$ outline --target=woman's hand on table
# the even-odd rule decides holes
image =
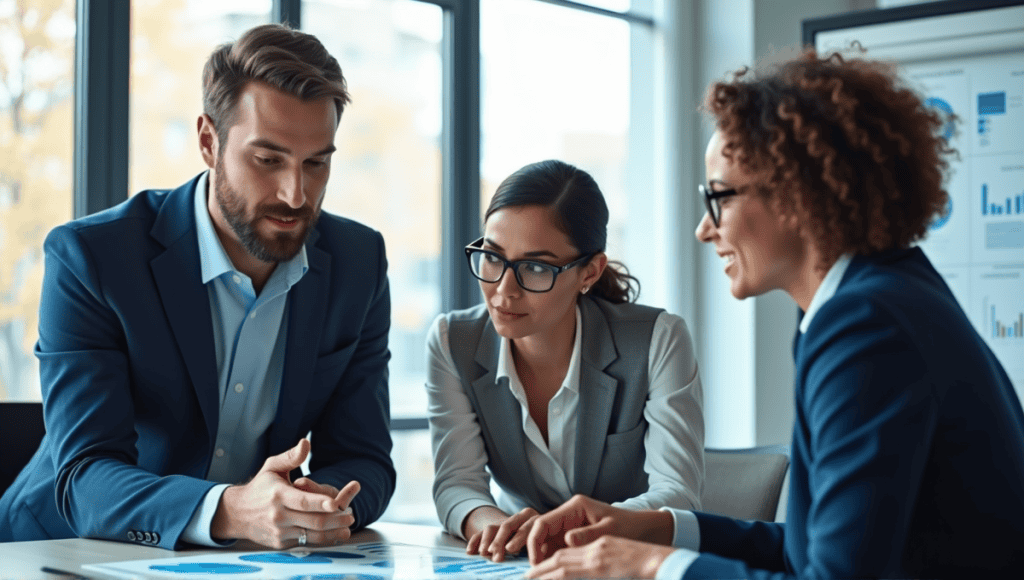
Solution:
[[[464,535],[468,537],[467,554],[477,554],[488,558],[495,562],[503,562],[507,553],[516,554],[525,547],[533,523],[539,515],[537,511],[531,508],[526,508],[511,516],[494,507],[483,506],[470,513],[464,526]]]

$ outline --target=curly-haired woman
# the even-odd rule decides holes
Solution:
[[[975,577],[987,572],[1018,573],[1024,566],[1024,413],[1009,378],[923,252],[913,246],[948,200],[942,184],[948,148],[938,133],[941,121],[885,64],[833,55],[821,59],[809,48],[802,56],[767,70],[738,73],[733,80],[712,85],[705,104],[718,126],[705,155],[708,184],[700,188],[707,210],[695,234],[722,256],[733,296],[743,298],[782,288],[804,312],[794,346],[796,377],[790,492],[786,523],[746,522],[690,511],[631,512],[580,497],[536,521],[528,541],[534,577],[781,578]]]

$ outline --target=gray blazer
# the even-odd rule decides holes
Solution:
[[[648,394],[648,353],[655,321],[663,310],[635,304],[614,304],[599,298],[584,296],[579,301],[582,323],[581,350],[581,371],[573,491],[606,502],[622,501],[648,491],[648,476],[644,469],[645,456],[644,436],[648,428],[644,410]],[[500,341],[484,305],[448,314],[451,354],[478,421],[489,458],[488,466],[494,478],[503,488],[542,513],[556,507],[540,497],[528,465],[522,421],[522,408],[511,392],[506,379],[496,380]]]

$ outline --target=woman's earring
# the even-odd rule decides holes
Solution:
[[[586,294],[589,290],[589,286],[584,286],[583,288],[582,286],[581,292],[582,294]]]

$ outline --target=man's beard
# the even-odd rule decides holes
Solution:
[[[307,206],[295,209],[285,204],[269,206],[256,205],[251,220],[246,214],[246,203],[228,183],[223,165],[222,158],[218,158],[214,178],[214,196],[222,214],[248,253],[263,262],[282,262],[291,259],[300,251],[319,217],[319,207],[315,210]],[[268,214],[280,218],[294,218],[306,222],[302,230],[295,232],[281,232],[269,238],[261,235],[256,229],[255,224]]]

